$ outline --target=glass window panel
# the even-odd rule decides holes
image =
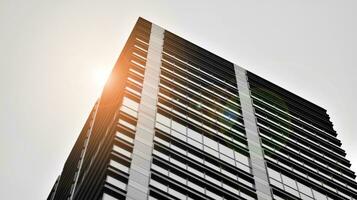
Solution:
[[[134,140],[128,136],[124,134],[117,131],[116,134],[117,137],[123,139],[125,141],[130,142],[128,143],[133,143]]]
[[[273,195],[275,200],[286,200],[276,195]]]
[[[214,178],[213,178],[210,176],[206,174],[205,177],[205,179],[212,183],[216,185],[221,186],[221,182],[218,180]]]
[[[230,186],[224,183],[223,184],[223,188],[224,188],[229,191],[237,195],[239,195],[239,190],[237,190],[237,189]]]
[[[185,142],[186,142],[186,136],[181,133],[177,132],[173,130],[171,131],[171,135]]]
[[[151,185],[163,191],[167,192],[168,187],[165,185],[159,182],[152,179],[150,179],[150,185]]]
[[[188,157],[189,157],[197,161],[198,162],[203,163],[203,159],[200,157],[196,156],[196,155],[189,152],[188,153]]]
[[[256,199],[246,194],[241,191],[240,196],[246,199],[247,200],[256,200]]]
[[[182,154],[186,155],[186,150],[180,148],[172,144],[171,143],[170,148]]]
[[[183,178],[171,172],[170,171],[169,176],[170,178],[174,179],[174,180],[186,185],[186,179]]]
[[[121,189],[126,190],[126,184],[110,176],[107,176],[106,178],[106,182],[107,182]]]
[[[234,151],[230,148],[224,145],[220,144],[219,145],[219,151],[224,154],[232,158],[234,158]]]
[[[270,183],[275,186],[279,188],[283,188],[283,184],[282,183],[277,181],[274,179],[270,179]]]
[[[116,161],[112,160],[110,160],[109,165],[115,168],[124,172],[129,173],[129,168],[127,166],[123,165],[120,163]]]
[[[104,193],[102,199],[103,200],[118,200],[118,199],[108,194]]]
[[[160,138],[155,136],[154,139],[155,141],[159,142],[159,143],[164,145],[168,147],[169,147],[170,143]]]
[[[167,126],[170,127],[170,122],[171,120],[167,117],[159,113],[157,113],[156,116],[156,120],[162,124]]]
[[[168,175],[168,171],[165,169],[155,164],[152,164],[152,169],[153,169],[163,174]]]
[[[173,120],[172,121],[172,129],[173,129],[185,135],[186,135],[186,127],[183,125]]]
[[[130,123],[129,123],[126,121],[122,119],[119,119],[119,123],[126,127],[131,128],[129,129],[135,130],[136,128],[136,126],[135,126]]]
[[[125,96],[123,100],[123,105],[124,105],[134,110],[138,111],[139,105],[140,104],[135,101]]]
[[[235,180],[237,180],[237,176],[234,174],[230,172],[223,169],[222,169],[221,173],[224,174],[229,177]]]
[[[306,195],[302,193],[300,193],[300,196],[302,200],[313,200],[313,198]]]
[[[217,171],[220,171],[220,167],[217,166],[212,164],[213,163],[211,163],[207,161],[205,161],[204,164],[209,167]]]
[[[196,141],[189,138],[187,138],[187,142],[191,145],[197,148],[202,149],[203,147],[204,146],[200,143]]]
[[[130,158],[131,156],[131,152],[128,151],[116,145],[114,145],[113,148],[113,150],[117,152]]]
[[[199,142],[202,142],[202,134],[199,133],[189,128],[188,127],[187,133],[188,137],[189,137]]]
[[[203,172],[200,171],[195,169],[196,168],[194,168],[190,166],[188,166],[188,171],[200,177],[203,177],[204,176]]]
[[[220,157],[219,156],[218,152],[206,146],[204,146],[204,151],[216,157]]]
[[[293,195],[297,197],[299,197],[299,193],[294,189],[293,189],[290,187],[285,186],[285,191],[286,191]]]
[[[236,162],[236,167],[246,172],[250,173],[250,168],[247,166],[239,162]]]
[[[170,162],[184,169],[186,169],[186,165],[176,160],[177,159],[170,158]]]
[[[299,191],[307,195],[312,196],[312,191],[310,187],[308,187],[301,183],[297,182]]]
[[[253,187],[254,185],[254,184],[242,178],[238,178],[240,179],[238,181],[250,187]]]
[[[204,188],[190,181],[188,181],[188,185],[187,183],[188,187],[189,187],[199,192],[204,193]]]
[[[151,196],[150,195],[148,199],[151,200],[159,200],[156,198]]]
[[[326,195],[322,194],[323,193],[318,192],[315,190],[313,190],[313,194],[316,200],[327,200],[327,199]]]
[[[138,116],[137,112],[125,106],[122,106],[120,110],[131,116],[135,118],[137,118],[137,114]]]
[[[296,182],[295,180],[282,174],[282,177],[283,183],[295,189],[297,189]]]
[[[205,136],[203,137],[204,141],[204,144],[209,147],[215,150],[218,150],[218,143],[215,141]]]
[[[281,182],[281,178],[280,173],[270,168],[268,168],[268,172],[269,176]]]
[[[216,194],[208,190],[206,190],[206,195],[214,199],[218,200],[222,200],[223,198],[220,196],[219,196]]]
[[[154,149],[153,154],[156,155],[165,160],[169,160],[169,156],[166,155]]]
[[[165,126],[160,123],[156,123],[155,126],[157,128],[162,131],[166,133],[170,133],[170,128],[169,128]]]
[[[231,158],[223,154],[220,154],[220,159],[234,166],[235,165],[235,161]]]
[[[171,188],[169,188],[169,194],[173,195],[174,196],[179,199],[186,200],[186,195],[179,192]]]
[[[240,162],[246,165],[249,165],[249,158],[246,156],[242,154],[235,151],[235,159]]]

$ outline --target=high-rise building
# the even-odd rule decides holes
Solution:
[[[160,199],[220,199],[275,200],[288,199],[319,200],[348,200],[357,199],[357,185],[354,172],[350,170],[350,163],[345,157],[346,153],[342,148],[326,110],[208,51],[197,46],[162,28],[143,19],[139,18],[106,84],[101,96],[95,105],[66,162],[62,171],[49,195],[48,200],[86,200],[91,199],[100,200],[131,199],[135,200]]]

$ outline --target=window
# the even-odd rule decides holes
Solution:
[[[186,200],[186,195],[176,191],[177,190],[175,190],[171,188],[169,188],[169,194],[173,195],[174,196],[179,199]]]
[[[137,118],[137,112],[125,106],[122,106],[120,110],[131,116],[135,118]]]
[[[323,194],[314,190],[313,189],[313,193],[316,200],[327,200],[326,195]]]
[[[173,129],[183,134],[184,135],[186,135],[186,127],[183,125],[175,121],[172,121],[172,129]]]
[[[119,123],[126,127],[127,127],[134,130],[136,129],[136,126],[135,126],[128,122],[124,120],[120,119],[119,118]]]
[[[151,168],[161,173],[166,175],[167,176],[168,175],[168,171],[165,169],[155,164],[154,165],[153,163]]]
[[[110,176],[107,176],[106,181],[107,182],[121,189],[126,190],[126,184]]]
[[[133,143],[134,140],[126,135],[117,131],[116,134],[117,137],[124,140],[125,141],[130,142],[128,143]]]
[[[108,194],[104,193],[102,199],[103,200],[118,200],[118,199]]]
[[[164,132],[169,133],[170,133],[170,128],[169,128],[165,126],[160,123],[157,123],[156,121],[155,127],[159,129]]]
[[[196,184],[191,182],[192,181],[188,181],[188,185],[187,183],[188,187],[189,187],[199,192],[204,193],[204,188]]]
[[[109,165],[117,169],[126,173],[129,173],[129,168],[126,166],[116,161],[112,160],[110,160]]]
[[[181,140],[186,142],[186,136],[181,133],[177,132],[173,130],[171,131],[171,135]]]
[[[135,101],[125,96],[123,100],[123,105],[124,105],[136,111],[138,111],[139,105],[140,104]]]
[[[162,124],[167,126],[170,127],[170,122],[171,120],[165,116],[159,113],[157,113],[156,116],[156,120]]]
[[[114,145],[113,148],[114,151],[126,156],[130,158],[131,156],[131,152],[128,151],[124,149],[119,147],[119,146]]]
[[[152,179],[150,179],[150,185],[151,185],[163,191],[167,192],[168,187],[166,185],[159,183],[159,182]]]
[[[249,166],[249,158],[246,156],[240,153],[236,152],[235,153],[235,159],[240,162],[248,166]]]
[[[287,185],[292,188],[297,189],[296,183],[295,180],[292,179],[282,174],[282,177],[283,183]]]
[[[206,195],[214,199],[218,200],[222,200],[223,198],[212,192],[208,190],[206,190]]]
[[[204,176],[203,172],[200,171],[195,169],[196,168],[194,168],[190,166],[188,166],[187,169],[189,172],[194,174],[200,177],[203,177]]]
[[[218,149],[218,143],[215,141],[205,136],[204,137],[204,144],[209,147],[217,151]]]
[[[298,182],[297,182],[300,193],[301,192],[309,196],[312,196],[312,192],[310,187],[305,186],[305,185]]]
[[[202,142],[202,135],[199,133],[189,128],[188,127],[187,133],[188,137],[189,137],[199,142]]]
[[[268,168],[268,173],[270,177],[275,179],[281,182],[281,180],[280,173],[270,168]]]
[[[234,158],[234,151],[231,149],[225,146],[226,145],[219,144],[219,148],[220,152],[232,158]]]
[[[169,177],[173,179],[174,180],[186,185],[186,179],[183,178],[171,172],[169,173]]]

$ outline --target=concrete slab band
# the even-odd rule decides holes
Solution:
[[[250,156],[250,163],[257,193],[258,200],[272,200],[272,195],[268,179],[268,175],[261,144],[258,128],[257,122],[255,116],[255,112],[253,106],[252,97],[251,99],[249,84],[247,75],[246,70],[242,68],[237,65],[234,65],[235,72],[237,81],[238,91],[240,99],[242,110],[244,124],[248,143],[248,147]]]
[[[138,128],[135,135],[133,151],[128,183],[127,188],[127,194],[126,199],[147,200],[148,198],[149,185],[152,154],[155,123],[155,118],[157,110],[157,102],[159,86],[161,61],[163,48],[164,36],[164,29],[154,24],[152,24],[149,42],[149,45],[145,70],[141,99],[139,106],[139,111],[137,123]],[[134,170],[139,168],[141,170]]]

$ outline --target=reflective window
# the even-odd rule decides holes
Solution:
[[[202,142],[202,134],[199,133],[189,128],[188,127],[187,133],[188,137],[189,137],[199,142]]]
[[[117,169],[126,173],[129,173],[129,168],[126,166],[116,161],[112,160],[110,160],[109,165]]]
[[[271,169],[272,168],[268,168],[268,173],[270,177],[275,179],[281,182],[281,180],[280,173],[276,171]]]
[[[157,113],[156,116],[156,120],[162,124],[167,126],[170,127],[170,122],[171,120],[165,116],[159,113]]]
[[[218,151],[218,143],[215,141],[205,136],[204,139],[204,144],[209,147],[217,151]]]
[[[186,127],[183,125],[173,120],[172,121],[172,129],[173,129],[185,135],[186,135]]]
[[[225,145],[219,144],[219,148],[220,152],[232,158],[234,158],[234,151],[230,148],[226,147]]]
[[[125,96],[123,99],[123,105],[127,106],[127,107],[132,109],[136,111],[138,111],[139,105],[140,104],[135,101]]]
[[[305,186],[305,185],[298,182],[297,183],[298,187],[299,191],[300,191],[305,194],[311,196],[312,196],[312,191],[310,187]]]
[[[316,200],[327,200],[327,199],[326,195],[323,194],[314,190],[313,189],[313,193]]]
[[[113,148],[113,150],[117,152],[130,158],[131,156],[131,152],[128,151],[116,145],[114,145]]]
[[[106,178],[106,182],[107,182],[121,189],[126,190],[126,184],[110,176],[107,176]]]
[[[282,174],[282,177],[283,183],[295,189],[297,189],[296,183],[295,180],[292,179]]]
[[[102,199],[103,200],[118,200],[118,199],[106,193],[104,193]]]

